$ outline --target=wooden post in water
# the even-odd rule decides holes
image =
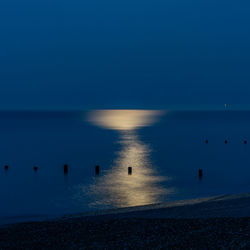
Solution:
[[[66,163],[64,166],[64,174],[67,175],[68,173],[68,165]]]
[[[9,167],[8,165],[5,165],[4,168],[6,171],[10,168]]]
[[[100,167],[101,166],[97,165],[95,167],[95,174],[98,175],[100,174]]]
[[[34,171],[37,172],[38,168],[38,166],[34,166]]]
[[[203,170],[201,169],[200,168],[198,172],[199,178],[200,179],[202,179],[203,175]]]
[[[132,167],[128,167],[128,175],[132,175]]]

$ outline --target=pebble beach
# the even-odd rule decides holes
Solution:
[[[87,214],[67,215],[62,218],[44,221],[18,223],[2,225],[0,229],[0,249],[115,249],[250,249],[250,194],[241,194],[239,195],[228,195],[199,199],[185,201],[181,201],[138,207],[103,211]]]

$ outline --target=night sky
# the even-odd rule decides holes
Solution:
[[[208,104],[250,104],[250,0],[244,0],[110,0],[0,0],[0,109],[25,109],[76,108],[129,107],[163,107],[170,104],[184,105],[189,104],[197,105]]]

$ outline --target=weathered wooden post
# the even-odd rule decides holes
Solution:
[[[98,175],[100,174],[100,167],[101,166],[97,165],[95,167],[95,174]]]
[[[198,172],[199,178],[200,179],[202,179],[203,175],[203,170],[201,169],[200,168]]]
[[[128,175],[132,175],[132,167],[128,167]]]
[[[68,174],[68,165],[66,163],[64,166],[64,173],[65,175]]]

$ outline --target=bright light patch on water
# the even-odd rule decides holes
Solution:
[[[168,177],[159,176],[157,172],[157,167],[152,164],[151,159],[151,145],[140,140],[140,139],[136,130],[142,127],[150,126],[156,123],[163,114],[163,111],[153,110],[96,110],[89,113],[87,118],[90,123],[101,128],[116,130],[119,132],[119,137],[117,142],[120,146],[121,149],[115,153],[116,156],[108,171],[102,176],[94,180],[88,191],[91,193],[91,197],[95,197],[90,205],[93,206],[108,206],[123,207],[150,204],[156,203],[160,201],[162,196],[166,196],[174,191],[174,188],[168,189],[164,188],[161,183],[168,180]],[[128,167],[132,167],[132,175],[128,175]]]
[[[89,113],[87,117],[87,121],[97,126],[108,129],[119,130],[133,130],[137,129],[141,127],[150,126],[157,122],[160,116],[164,114],[164,111],[156,110],[97,110],[89,112]]]

